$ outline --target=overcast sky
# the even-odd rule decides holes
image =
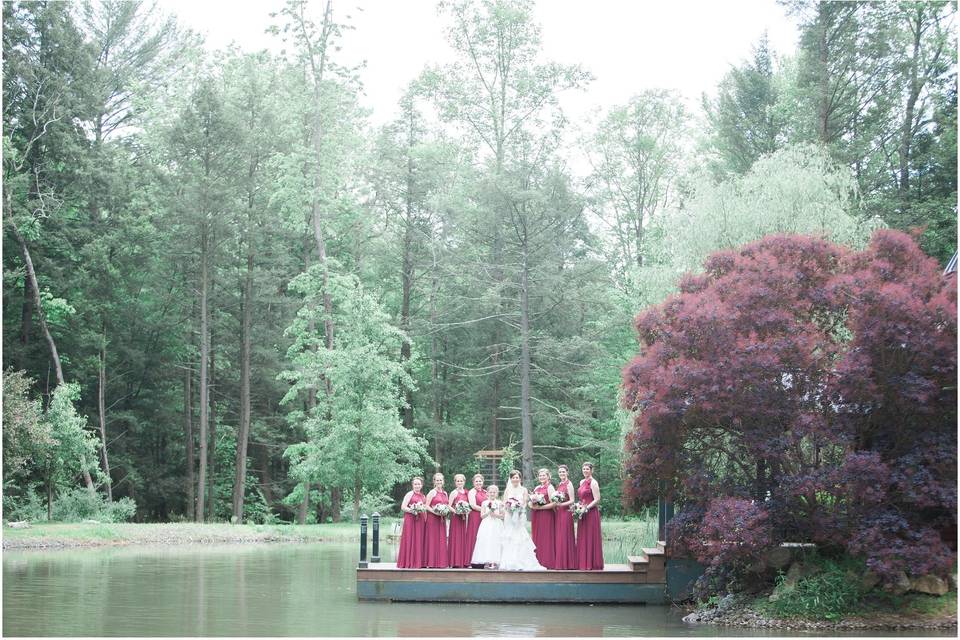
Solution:
[[[793,53],[798,35],[797,27],[774,0],[689,0],[684,2],[640,0],[540,0],[535,11],[542,28],[544,60],[581,64],[596,77],[587,92],[562,95],[560,103],[573,122],[585,119],[597,109],[625,102],[630,96],[646,88],[678,89],[694,108],[702,92],[711,92],[728,68],[748,57],[752,46],[765,30],[776,53]],[[335,0],[334,11],[341,17],[349,14],[356,29],[344,37],[340,61],[351,64],[366,60],[367,66],[361,75],[373,123],[383,123],[395,115],[396,103],[404,88],[427,64],[448,62],[453,55],[443,36],[445,21],[437,13],[434,0]],[[233,42],[246,51],[281,48],[278,39],[263,32],[271,22],[268,14],[284,4],[279,0],[159,0],[162,7],[174,13],[182,24],[203,33],[209,48],[222,48]],[[313,2],[318,21],[323,7],[321,0]]]

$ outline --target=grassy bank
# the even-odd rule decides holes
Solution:
[[[55,548],[134,544],[212,544],[237,543],[352,541],[358,539],[358,526],[352,523],[305,525],[234,525],[223,523],[151,523],[147,524],[127,523],[38,523],[27,529],[3,529],[3,548]],[[386,531],[392,528],[392,519],[386,519],[382,526]]]
[[[134,544],[158,544],[162,545],[291,542],[350,542],[358,540],[359,528],[357,524],[347,523],[300,525],[234,525],[223,523],[147,523],[37,523],[26,529],[3,528],[3,549],[86,547]],[[636,554],[642,546],[651,546],[655,543],[656,523],[643,520],[611,520],[603,523],[604,539],[617,555]],[[381,524],[382,535],[389,537],[395,529],[396,518],[384,518]],[[623,562],[614,557],[610,562]]]

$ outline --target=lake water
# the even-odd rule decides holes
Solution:
[[[772,635],[768,632],[685,625],[681,610],[666,606],[506,605],[395,603],[359,603],[355,594],[356,545],[346,543],[151,547],[127,547],[55,551],[3,551],[3,636],[562,636],[663,636]],[[387,544],[382,550],[385,561],[392,560],[396,547]]]

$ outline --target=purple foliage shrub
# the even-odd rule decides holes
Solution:
[[[718,571],[747,566],[767,549],[786,541],[807,542],[861,558],[885,580],[892,581],[900,573],[946,575],[956,562],[957,482],[957,304],[955,276],[943,276],[936,261],[924,255],[913,238],[899,231],[877,231],[866,250],[856,252],[816,237],[771,236],[733,251],[721,251],[707,258],[704,274],[684,277],[679,293],[635,319],[642,352],[624,368],[624,404],[636,414],[626,441],[625,500],[636,505],[652,503],[661,491],[684,506],[671,529],[676,541]]]

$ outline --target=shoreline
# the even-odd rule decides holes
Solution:
[[[359,525],[351,522],[300,525],[294,524],[245,524],[180,522],[176,523],[112,523],[83,522],[79,523],[36,523],[25,529],[11,528],[4,524],[2,531],[2,550],[39,550],[86,549],[140,545],[176,546],[187,545],[304,543],[359,542]],[[612,521],[604,536],[606,542],[624,542],[638,529],[644,526],[642,521]],[[381,543],[395,543],[400,539],[394,532],[396,518],[385,518],[380,522]],[[372,529],[368,534],[368,541],[372,541]],[[641,543],[630,540],[631,547]]]
[[[354,524],[292,525],[236,525],[221,523],[57,523],[33,525],[28,529],[3,528],[2,550],[45,550],[76,549],[140,545],[178,546],[186,545],[352,542],[359,538]]]
[[[804,632],[839,632],[876,630],[893,631],[948,630],[957,628],[957,617],[948,613],[922,614],[912,611],[896,612],[849,616],[838,620],[820,620],[804,618],[774,618],[756,610],[749,603],[727,596],[717,608],[699,609],[690,608],[690,613],[682,619],[690,626],[719,627],[753,629],[771,629]]]

